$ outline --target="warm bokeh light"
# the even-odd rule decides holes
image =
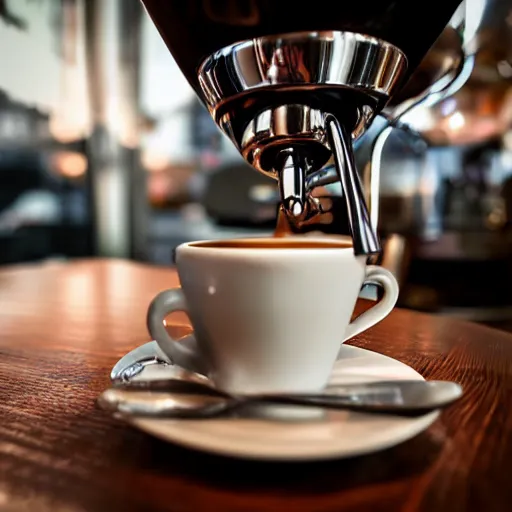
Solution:
[[[62,56],[60,71],[58,101],[51,111],[49,126],[52,137],[63,144],[86,138],[91,135],[92,123],[87,74],[86,57],[84,0],[80,0],[76,2],[66,2],[62,4],[63,27],[64,31],[60,40]]]
[[[153,149],[147,149],[142,151],[141,157],[141,161],[143,166],[147,171],[152,172],[158,172],[163,170],[170,165],[170,160],[168,155],[159,152]]]
[[[87,159],[84,155],[77,152],[65,151],[59,151],[53,157],[53,163],[55,171],[60,175],[67,178],[78,178],[84,175],[87,169],[88,164]]]
[[[460,112],[454,112],[448,119],[448,125],[450,129],[455,131],[460,129],[464,127],[465,123],[465,119],[464,115]]]
[[[81,119],[73,119],[69,117],[63,116],[57,114],[50,117],[49,125],[51,136],[57,141],[65,144],[79,140],[87,136],[87,128]]]

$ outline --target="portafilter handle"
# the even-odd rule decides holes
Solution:
[[[347,209],[349,226],[353,241],[354,252],[356,255],[371,256],[381,253],[381,247],[378,237],[370,220],[370,216],[354,161],[350,137],[343,127],[333,115],[326,114],[326,130],[333,155],[336,169],[341,183]]]

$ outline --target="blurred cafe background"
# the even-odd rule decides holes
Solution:
[[[272,233],[277,218],[277,183],[250,168],[218,129],[178,69],[138,0],[0,0],[0,265],[77,258],[102,257],[126,258],[161,265],[172,265],[172,248],[185,241]],[[420,71],[432,83],[431,73],[455,69],[463,79],[447,94],[437,94],[433,88],[426,99],[403,114],[400,126],[390,127],[382,115],[356,146],[356,159],[363,178],[372,165],[381,166],[378,205],[380,235],[386,240],[383,264],[394,270],[401,284],[401,307],[466,318],[512,331],[512,2],[508,0],[470,0],[472,16],[466,22],[467,37],[463,49],[454,44],[454,34],[448,28],[428,55]]]

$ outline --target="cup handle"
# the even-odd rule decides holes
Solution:
[[[207,373],[207,366],[200,354],[194,336],[190,335],[179,341],[172,338],[164,327],[164,321],[167,315],[173,312],[181,311],[188,314],[188,309],[185,296],[180,288],[176,288],[163,291],[156,296],[152,301],[148,309],[147,316],[147,328],[152,337],[173,363],[186,369],[203,375]]]
[[[366,267],[366,274],[363,286],[366,284],[374,284],[380,286],[384,291],[384,296],[377,304],[361,314],[348,325],[345,335],[345,341],[366,330],[384,319],[393,309],[397,301],[399,293],[399,287],[395,278],[391,272],[381,267],[370,265]]]

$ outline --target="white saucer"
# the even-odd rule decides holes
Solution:
[[[357,456],[385,449],[410,439],[429,427],[438,418],[439,412],[435,411],[420,417],[408,418],[329,410],[316,419],[297,421],[284,421],[255,418],[223,418],[192,420],[170,420],[140,419],[130,420],[130,423],[144,431],[165,440],[191,448],[232,457],[268,460],[316,460]],[[342,359],[336,363],[330,380],[331,384],[359,383],[379,380],[424,379],[421,375],[407,365],[384,355],[344,344],[341,349]],[[175,373],[171,365],[144,369],[144,378],[165,378],[166,372]],[[141,374],[133,379],[143,378]]]

